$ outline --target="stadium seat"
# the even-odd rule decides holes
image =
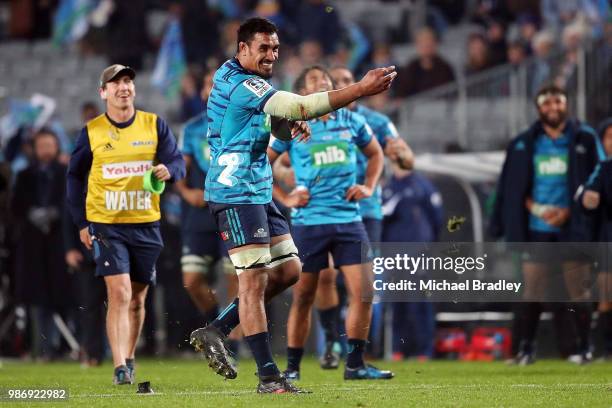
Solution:
[[[39,40],[32,43],[30,47],[30,53],[33,58],[46,57],[53,56],[56,58],[62,57],[65,53],[63,49],[55,45],[54,45],[52,41],[47,41]]]
[[[12,74],[15,78],[19,78],[28,79],[34,83],[37,81],[32,79],[38,79],[43,69],[43,64],[42,60],[33,58],[22,57],[13,61]]]
[[[5,60],[13,60],[11,59],[27,56],[29,53],[29,45],[27,41],[18,40],[0,44],[0,59]]]

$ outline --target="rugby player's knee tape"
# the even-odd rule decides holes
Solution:
[[[235,268],[238,275],[244,271],[251,269],[264,268],[270,263],[271,259],[270,248],[266,247],[256,247],[252,248],[246,249],[230,254],[230,258]]]
[[[230,258],[225,256],[221,258],[221,262],[222,268],[224,274],[232,274],[236,273],[235,267],[234,266]]]
[[[298,250],[294,243],[295,242],[291,239],[281,241],[274,245],[270,249],[271,261],[267,267],[274,267],[283,263],[291,260],[298,259]]]
[[[203,257],[196,255],[185,255],[181,257],[181,262],[182,272],[193,273],[198,273],[206,275],[210,273],[213,266],[213,257],[207,255]]]

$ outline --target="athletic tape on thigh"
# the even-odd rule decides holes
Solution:
[[[210,271],[213,264],[213,257],[208,255],[203,257],[196,255],[185,255],[181,257],[181,264],[183,272],[197,273],[208,274]]]
[[[288,239],[280,242],[274,245],[270,248],[271,260],[267,267],[274,267],[279,265],[290,260],[298,258],[298,250],[294,243],[292,239]]]
[[[245,249],[235,253],[230,254],[230,258],[236,269],[236,273],[239,274],[245,270],[261,268],[266,267],[269,262],[271,261],[270,248],[266,247],[256,247],[254,248]]]

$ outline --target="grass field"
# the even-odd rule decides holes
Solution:
[[[562,361],[539,361],[530,367],[509,367],[501,363],[465,363],[445,361],[425,363],[379,363],[381,367],[394,369],[397,378],[387,381],[359,381],[347,382],[341,379],[342,371],[324,371],[319,369],[314,360],[306,360],[302,369],[303,380],[298,384],[314,393],[307,395],[258,395],[254,392],[257,381],[254,375],[255,367],[253,361],[241,361],[238,379],[225,381],[210,371],[203,361],[152,359],[138,361],[137,382],[150,381],[156,395],[136,395],[136,386],[111,386],[111,365],[98,368],[81,369],[77,363],[60,363],[40,364],[5,361],[0,369],[0,388],[50,388],[59,387],[69,389],[69,402],[15,403],[16,407],[35,406],[69,406],[102,407],[133,406],[160,407],[298,407],[485,407],[612,407],[612,363],[596,363],[586,366],[575,366]],[[7,401],[0,401],[0,406],[7,406]]]

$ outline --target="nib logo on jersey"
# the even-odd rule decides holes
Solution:
[[[536,170],[538,175],[547,176],[563,176],[567,174],[568,168],[568,160],[567,155],[536,155],[535,159],[536,163]]]
[[[311,155],[314,166],[319,167],[328,167],[347,164],[349,162],[348,143],[334,143],[320,144],[316,145],[311,148]]]
[[[126,162],[118,163],[106,164],[102,166],[103,178],[106,179],[115,179],[136,176],[143,176],[147,170],[152,169],[152,161],[133,161],[131,162]]]

